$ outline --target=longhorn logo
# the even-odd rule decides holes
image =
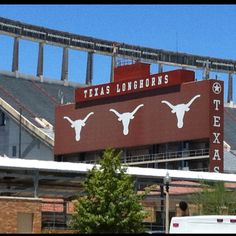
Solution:
[[[65,116],[63,118],[67,120],[71,123],[71,128],[74,128],[75,130],[75,140],[78,141],[80,140],[80,135],[82,127],[84,127],[86,124],[87,119],[92,115],[94,114],[94,112],[90,112],[84,119],[79,119],[74,121],[69,118],[70,117]]]
[[[182,103],[184,104],[182,104],[173,105],[169,102],[164,100],[160,102],[167,104],[171,109],[171,112],[174,113],[176,113],[177,122],[177,126],[178,128],[182,128],[184,124],[183,121],[185,113],[186,111],[187,113],[190,109],[191,104],[193,103],[195,99],[196,99],[201,96],[199,95],[194,96],[187,104]]]
[[[112,112],[118,117],[118,121],[121,121],[123,126],[123,133],[124,135],[128,135],[129,131],[129,126],[131,118],[132,119],[134,119],[134,114],[143,106],[145,105],[141,104],[139,105],[131,112],[126,112],[121,114],[115,110],[113,109],[108,110]]]

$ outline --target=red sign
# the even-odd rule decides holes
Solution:
[[[185,82],[195,81],[195,75],[194,71],[184,70],[172,70],[174,71],[165,72],[151,75],[145,78],[141,79],[135,79],[104,84],[82,88],[77,88],[75,91],[75,102],[78,103],[98,99],[104,98],[112,96],[118,96],[126,94],[135,93],[143,91],[150,90],[167,87],[179,85]]]
[[[62,105],[56,108],[55,121],[55,155],[60,155],[85,152],[89,152],[106,149],[107,147],[118,148],[123,148],[136,147],[155,144],[161,144],[181,141],[182,140],[209,140],[210,135],[214,135],[210,130],[209,123],[210,118],[209,109],[214,109],[210,102],[209,89],[211,80],[203,80],[205,81],[184,83],[177,89],[171,87],[167,93],[162,93],[161,90],[157,90],[148,96],[142,94],[134,99],[122,100],[107,99],[104,103],[97,105],[88,103],[88,106],[84,106],[76,108],[75,104]],[[217,135],[213,137],[213,141],[217,142]]]

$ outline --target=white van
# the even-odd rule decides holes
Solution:
[[[199,216],[190,216],[174,217],[173,216],[171,220],[169,233],[222,233],[229,233],[236,234],[236,215],[203,215]]]

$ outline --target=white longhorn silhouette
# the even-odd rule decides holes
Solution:
[[[79,141],[80,139],[80,135],[82,127],[84,127],[86,123],[85,123],[89,117],[90,116],[94,114],[94,112],[90,112],[84,119],[79,119],[74,121],[69,118],[70,117],[64,116],[63,118],[68,120],[71,124],[71,127],[75,129],[75,137],[76,141]]]
[[[186,111],[187,113],[190,109],[190,106],[194,101],[196,99],[201,96],[199,95],[194,96],[187,104],[182,103],[184,104],[182,104],[173,105],[169,102],[164,100],[160,102],[167,104],[172,110],[171,111],[172,113],[176,113],[177,121],[177,126],[178,128],[182,128],[184,124],[183,121],[185,113]]]
[[[128,135],[129,131],[129,124],[131,119],[134,119],[134,114],[143,106],[145,105],[143,104],[138,105],[132,112],[126,112],[121,114],[115,110],[113,109],[108,110],[110,111],[117,115],[118,119],[118,121],[121,121],[123,125],[123,133],[124,135]]]

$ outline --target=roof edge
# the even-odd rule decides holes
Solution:
[[[37,136],[41,138],[47,144],[51,146],[54,146],[54,139],[44,132],[39,128],[37,127],[26,118],[17,111],[5,101],[1,98],[0,99],[0,106],[12,116],[15,120],[19,122],[19,121],[21,117],[21,121],[22,125],[29,129],[29,130]]]
[[[90,86],[85,84],[73,82],[66,80],[59,80],[48,78],[46,78],[42,76],[36,76],[28,74],[19,73],[18,71],[14,72],[7,71],[1,70],[0,71],[0,75],[11,77],[28,80],[32,80],[37,81],[43,83],[53,84],[67,86],[71,86],[76,88],[81,87],[82,87]]]

